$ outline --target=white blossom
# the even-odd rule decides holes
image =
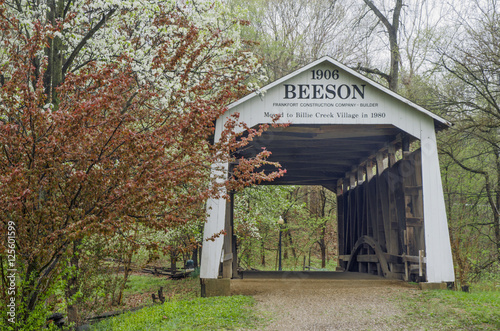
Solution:
[[[190,32],[188,28],[176,26],[174,16],[170,17],[169,23],[162,26],[155,26],[152,22],[161,10],[167,12],[177,7],[182,8],[183,13],[198,30],[198,40],[192,47],[199,47],[204,41],[214,46],[202,49],[197,59],[200,65],[196,68],[197,72],[190,72],[188,78],[190,86],[201,84],[200,77],[207,72],[217,72],[219,76],[213,78],[213,85],[217,86],[217,79],[231,76],[234,70],[245,72],[249,69],[226,63],[222,66],[218,61],[201,61],[201,59],[208,58],[221,60],[231,58],[241,50],[241,26],[231,23],[235,21],[222,1],[210,0],[183,1],[179,0],[75,0],[70,3],[68,14],[75,14],[74,19],[61,25],[61,30],[54,33],[53,37],[58,38],[65,44],[63,58],[67,59],[79,44],[85,40],[85,44],[73,63],[78,64],[94,61],[104,64],[117,61],[119,55],[126,55],[133,59],[132,68],[139,84],[155,86],[160,95],[156,101],[159,107],[166,106],[174,97],[172,92],[182,88],[179,74],[188,67],[188,59],[182,58],[173,70],[161,66],[154,69],[154,60],[158,55],[160,47],[153,47],[153,41],[158,37],[171,42],[165,46],[168,53],[174,55],[177,50],[178,44]],[[33,7],[31,1],[19,0],[22,10],[17,12],[16,6],[6,6],[7,10],[6,14],[17,18],[24,31],[33,31],[35,22],[46,20],[48,9],[47,1],[41,1],[39,6]],[[242,59],[250,61],[258,70],[256,78],[261,80],[267,78],[260,71],[257,58],[251,52],[242,52]],[[0,47],[0,67],[7,78],[9,70],[9,60]],[[91,38],[85,39],[89,31],[102,21],[107,14],[109,16],[104,25]],[[216,43],[226,39],[235,41],[230,47],[216,47]],[[221,34],[218,39],[210,40],[213,27],[220,27]],[[48,57],[42,46],[37,56],[41,59]],[[248,86],[248,90],[254,90],[258,87],[255,82]],[[193,99],[195,95],[188,95],[185,102]],[[43,108],[48,109],[52,106],[48,104]]]

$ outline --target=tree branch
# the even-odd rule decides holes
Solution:
[[[487,173],[484,171],[479,170],[471,168],[467,166],[457,159],[455,157],[451,152],[444,150],[442,150],[442,152],[449,156],[455,163],[465,170],[476,174],[480,174],[486,176],[487,176]]]
[[[69,57],[65,62],[62,69],[62,76],[64,77],[68,69],[72,64],[75,59],[83,47],[84,47],[88,40],[90,40],[95,34],[106,22],[111,16],[115,13],[116,9],[112,9],[108,14],[104,15],[103,16],[100,22],[89,31],[76,47],[73,51]]]
[[[384,25],[387,29],[389,32],[392,28],[392,25],[387,19],[379,10],[373,3],[371,0],[364,0],[365,3],[375,14]],[[401,2],[401,0],[398,0],[398,2]]]
[[[391,80],[391,76],[377,69],[375,69],[364,67],[360,65],[357,66],[359,67],[353,68],[358,71],[362,71],[366,73],[378,75],[379,76],[386,80],[389,84]]]

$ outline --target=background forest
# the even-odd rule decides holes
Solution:
[[[500,274],[500,0],[439,1],[435,0],[256,0],[138,1],[0,0],[0,234],[1,300],[5,308],[11,297],[8,273],[15,259],[17,276],[16,317],[28,329],[41,329],[49,312],[66,311],[69,321],[78,323],[90,315],[122,304],[130,267],[152,265],[179,267],[191,259],[198,265],[206,198],[220,196],[222,188],[236,192],[235,215],[240,267],[273,270],[278,267],[278,243],[281,236],[284,269],[322,268],[335,269],[336,243],[335,195],[324,187],[252,186],[255,182],[270,181],[281,173],[265,176],[251,172],[265,161],[266,152],[242,164],[243,179],[222,182],[210,177],[210,165],[246,143],[235,140],[237,128],[246,126],[235,118],[226,129],[223,141],[212,143],[213,120],[225,111],[224,105],[315,60],[326,54],[452,122],[455,126],[439,134],[440,161],[457,281],[461,286]],[[8,321],[7,311],[1,310],[1,321]],[[15,232],[15,244],[5,240]],[[266,128],[258,128],[249,135],[257,135]]]

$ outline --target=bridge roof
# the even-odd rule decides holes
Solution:
[[[446,128],[452,125],[450,122],[426,109],[420,106],[378,83],[364,76],[358,72],[327,56],[325,56],[281,78],[238,100],[230,104],[227,108],[231,109],[237,107],[241,104],[246,102],[251,99],[261,97],[268,91],[289,81],[293,78],[318,66],[319,65],[330,64],[357,78],[367,84],[389,96],[400,101],[414,109],[434,119],[437,129]]]

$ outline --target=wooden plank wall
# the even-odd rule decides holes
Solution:
[[[401,159],[396,161],[396,148],[388,148],[387,153],[381,152],[373,159],[347,174],[345,178],[339,181],[337,186],[338,218],[338,234],[339,266],[344,269],[349,265],[350,271],[356,271],[377,274],[381,274],[380,258],[373,256],[375,250],[368,245],[359,245],[363,238],[370,237],[375,241],[383,252],[389,268],[391,277],[409,280],[422,280],[425,268],[423,259],[419,257],[425,249],[423,225],[423,218],[421,160],[420,149],[410,154],[402,143],[402,149],[399,153]]]

